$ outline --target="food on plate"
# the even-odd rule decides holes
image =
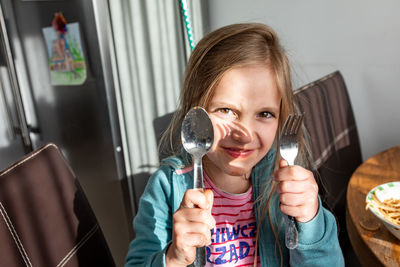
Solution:
[[[384,218],[395,224],[400,226],[400,199],[393,199],[395,198],[386,199],[382,201],[380,201],[376,195],[375,191],[372,197],[372,201],[368,202],[366,208],[367,209],[371,206],[373,206],[377,208]]]

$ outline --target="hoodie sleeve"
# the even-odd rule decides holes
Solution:
[[[319,199],[319,210],[316,216],[311,221],[304,223],[297,222],[297,226],[299,234],[298,238],[299,240],[298,247],[295,249],[290,251],[290,266],[344,266],[344,258],[339,243],[336,221],[333,215],[323,207],[321,202]]]
[[[172,168],[164,166],[155,172],[149,180],[139,203],[139,208],[134,220],[134,224],[135,238],[130,244],[126,259],[125,267],[134,266],[165,266],[165,259],[166,251],[172,237],[172,222],[171,199],[171,186]]]

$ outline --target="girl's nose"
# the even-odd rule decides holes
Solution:
[[[250,125],[241,123],[235,123],[235,127],[232,130],[231,134],[232,138],[238,142],[243,143],[250,143],[252,140],[251,128]]]

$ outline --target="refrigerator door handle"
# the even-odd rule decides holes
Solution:
[[[13,58],[10,42],[9,42],[5,19],[1,3],[0,4],[0,20],[1,40],[3,47],[4,54],[10,78],[10,84],[17,111],[18,123],[21,135],[24,145],[26,152],[32,151],[32,144],[29,133],[24,107],[20,90]],[[10,131],[11,134],[16,134],[15,129],[14,132]]]
[[[5,114],[5,118],[7,127],[7,131],[8,135],[11,140],[15,140],[17,135],[16,130],[14,127],[13,122],[11,115],[11,111],[9,106],[7,103],[5,93],[4,82],[3,82],[1,74],[0,75],[0,103],[3,108],[3,114]]]

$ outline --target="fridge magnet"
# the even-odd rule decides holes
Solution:
[[[80,85],[84,83],[86,79],[86,65],[80,36],[79,23],[67,23],[62,13],[60,12],[55,14],[51,27],[42,28],[47,48],[50,76],[50,81],[52,85]]]

